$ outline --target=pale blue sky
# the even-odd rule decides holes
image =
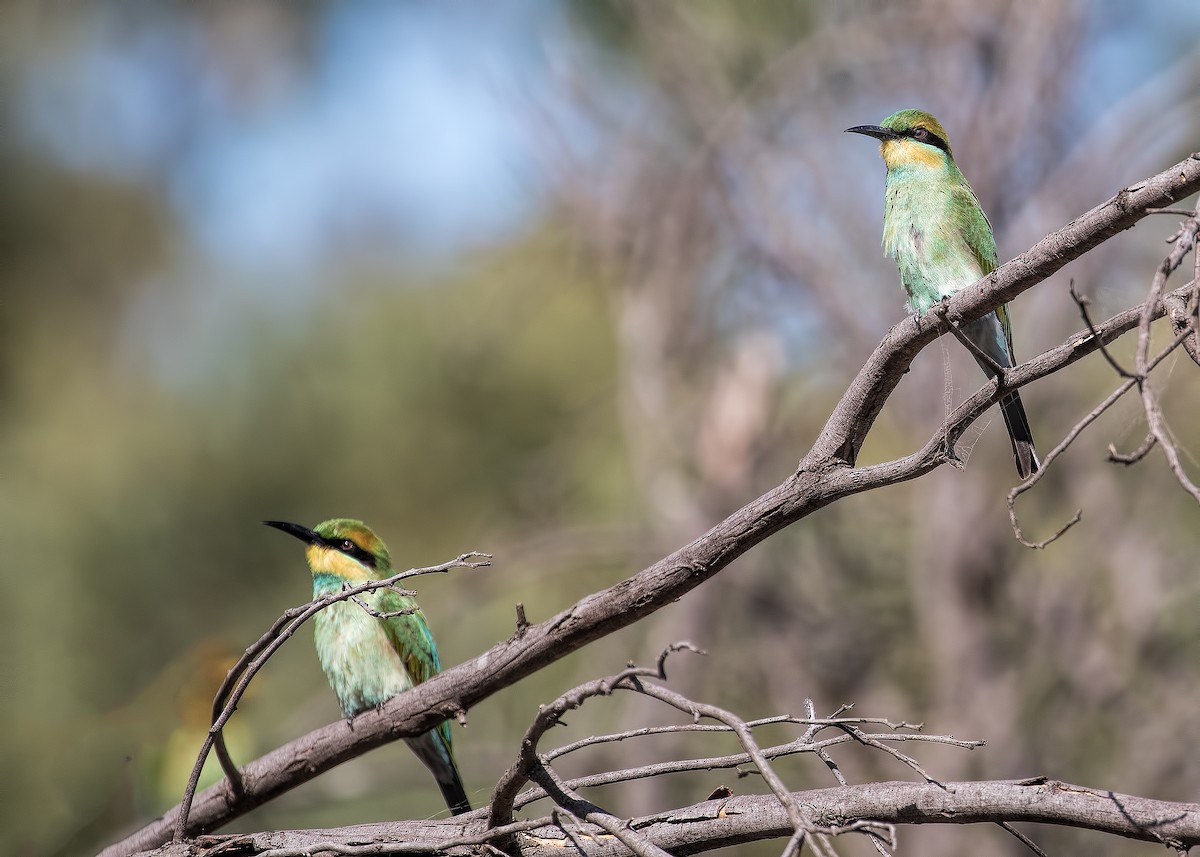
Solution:
[[[133,27],[126,16],[110,10],[90,16],[72,51],[42,55],[25,76],[21,110],[26,140],[73,168],[158,181],[201,251],[219,265],[281,273],[308,268],[364,239],[406,257],[444,253],[461,245],[497,239],[525,226],[538,198],[533,148],[522,119],[521,105],[541,81],[539,41],[566,35],[559,17],[545,1],[521,0],[499,4],[360,2],[328,5],[318,12],[309,64],[285,70],[272,82],[270,69],[254,80],[252,97],[236,93],[241,83],[214,66],[205,45],[174,16],[158,16]]]
[[[297,62],[264,50],[249,84],[237,63],[221,62],[189,16],[142,4],[102,4],[90,7],[58,50],[39,51],[23,70],[17,113],[20,137],[72,168],[148,180],[163,190],[192,243],[183,257],[250,276],[297,278],[348,258],[393,258],[407,265],[434,263],[465,247],[503,239],[528,227],[540,201],[538,130],[527,111],[531,99],[550,109],[568,110],[547,82],[547,56],[575,37],[554,0],[407,2],[362,0],[318,5],[312,35]],[[1080,88],[1081,110],[1102,109],[1145,77],[1147,67],[1181,51],[1200,29],[1200,2],[1164,0],[1143,4],[1106,0],[1095,32],[1088,34],[1089,71]]]

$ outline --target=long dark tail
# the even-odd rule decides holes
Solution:
[[[452,753],[436,729],[419,737],[405,740],[409,747],[433,774],[445,801],[452,814],[457,815],[470,812],[472,808],[464,788]]]
[[[1013,390],[1001,399],[1000,406],[1012,446],[1017,470],[1021,479],[1027,479],[1040,468],[1040,462],[1037,456],[1028,420],[1018,392]]]
[[[465,791],[456,767],[451,772],[452,778],[444,782],[440,779],[437,780],[439,788],[448,807],[453,815],[458,815],[471,812],[472,808]]]

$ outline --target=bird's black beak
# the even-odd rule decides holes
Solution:
[[[855,133],[873,137],[881,141],[896,139],[902,136],[896,132],[881,126],[873,125],[861,125],[845,129],[845,133]]]
[[[280,530],[293,536],[308,544],[314,544],[323,542],[323,538],[314,531],[301,525],[288,522],[267,520],[269,521],[262,521],[263,524]]]

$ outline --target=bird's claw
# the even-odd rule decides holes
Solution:
[[[947,295],[931,305],[928,311],[933,313],[950,327],[955,326],[948,316],[948,308],[951,296]]]

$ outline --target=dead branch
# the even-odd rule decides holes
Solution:
[[[923,738],[968,749],[982,746],[983,742],[960,741],[949,736],[929,736],[873,734],[863,730],[864,724],[881,725],[894,730],[916,728],[909,724],[882,719],[841,717],[849,706],[843,706],[830,718],[816,718],[810,701],[807,706],[809,717],[778,716],[749,722],[724,709],[693,700],[645,678],[665,679],[665,657],[678,650],[697,651],[688,643],[679,643],[665,649],[654,669],[631,667],[612,677],[582,684],[541,708],[523,738],[517,759],[501,778],[493,794],[489,825],[499,828],[512,825],[514,808],[550,796],[559,807],[582,821],[591,821],[624,841],[630,836],[628,825],[577,794],[579,788],[684,770],[703,770],[752,763],[786,811],[794,830],[783,854],[793,854],[808,840],[817,855],[836,856],[830,837],[850,832],[865,832],[885,855],[895,833],[889,826],[858,818],[848,825],[825,826],[816,823],[775,772],[768,760],[791,753],[814,752],[836,770],[827,754],[827,747],[850,741],[888,753],[931,782],[935,782],[916,761],[877,740]],[[636,736],[667,733],[675,731],[733,732],[745,753],[723,758],[662,763],[634,771],[624,770],[564,781],[550,765],[551,759],[591,746]],[[609,695],[621,689],[653,698],[691,717],[693,722],[576,741],[557,751],[539,752],[538,743],[550,729],[562,722],[562,716],[594,697]],[[787,723],[809,727],[798,740],[773,748],[761,748],[751,734],[754,726]],[[493,844],[508,853],[517,853],[515,837],[502,837]],[[646,842],[636,839],[625,843],[636,853],[655,853]],[[815,740],[822,729],[838,729],[846,734],[822,741]],[[537,783],[541,788],[518,796],[518,791],[526,780]],[[705,728],[698,721],[703,718],[716,720],[719,725]],[[846,784],[839,771],[839,783]]]
[[[1029,490],[1041,480],[1052,462],[1062,454],[1078,437],[1089,426],[1138,383],[1138,376],[1130,375],[1127,379],[1069,431],[1062,441],[1049,452],[1043,460],[1041,469],[1024,482],[1011,489],[1008,496],[1009,517],[1016,537],[1026,547],[1041,549],[1056,540],[1081,519],[1083,511],[1077,510],[1075,515],[1048,538],[1039,542],[1031,542],[1026,539],[1019,525],[1015,509],[1015,500],[1023,493]],[[1112,318],[1098,328],[1090,326],[1092,341],[1099,343],[1111,341],[1116,335],[1132,328],[1136,319],[1140,319],[1143,308],[1133,308]],[[1144,371],[1149,373],[1177,348],[1190,332],[1186,330],[1176,336],[1174,341],[1160,352],[1144,366]],[[1135,455],[1144,453],[1139,449]],[[1110,450],[1110,459],[1115,454]],[[1071,342],[1082,342],[1073,338]]]
[[[1181,462],[1173,440],[1170,436],[1158,398],[1150,384],[1148,363],[1151,320],[1151,313],[1144,309],[1140,322],[1137,351],[1137,382],[1150,433],[1157,447],[1163,451],[1171,471],[1183,489],[1200,503],[1200,488],[1190,479]],[[1185,220],[1172,240],[1174,245],[1170,253],[1161,263],[1152,280],[1146,305],[1158,303],[1170,274],[1181,265],[1185,256],[1196,249],[1197,235],[1200,230],[1200,203],[1190,217]],[[1200,336],[1200,328],[1190,331],[1186,326],[1176,335],[1176,344],[1184,344],[1190,332]]]
[[[575,789],[590,788],[669,774],[739,768],[754,761],[748,752],[720,756],[682,759],[587,775],[567,781],[567,785]],[[801,738],[782,744],[762,748],[762,755],[769,760],[804,753],[814,753],[836,772],[836,767],[827,753],[830,748],[859,742],[849,733],[819,740]],[[986,742],[979,740],[963,740],[941,735],[871,733],[871,739],[885,743],[911,742],[945,744],[965,749],[974,749],[985,746]],[[521,793],[515,800],[513,808],[518,809],[548,796],[541,788],[534,788]],[[694,730],[682,725],[653,730],[659,734]],[[728,727],[714,726],[707,729],[714,731],[730,731]],[[837,720],[831,720],[830,725],[836,724]]]
[[[1154,800],[1037,777],[1021,780],[943,783],[886,782],[793,792],[815,823],[834,829],[853,819],[870,819],[883,824],[967,824],[1000,822],[1069,825],[1184,850],[1200,845],[1200,804]],[[331,829],[206,836],[192,843],[170,845],[153,853],[157,857],[215,857],[223,852],[245,857],[287,857],[324,852],[336,854],[468,854],[467,847],[516,831],[524,857],[560,857],[572,840],[549,818],[488,831],[485,819],[476,815],[447,820],[409,821]],[[743,795],[712,800],[628,821],[627,828],[660,850],[677,853],[684,847],[691,853],[793,834],[786,812],[774,795]],[[582,823],[573,835],[589,839],[588,854],[614,856],[629,853],[601,828]]]

